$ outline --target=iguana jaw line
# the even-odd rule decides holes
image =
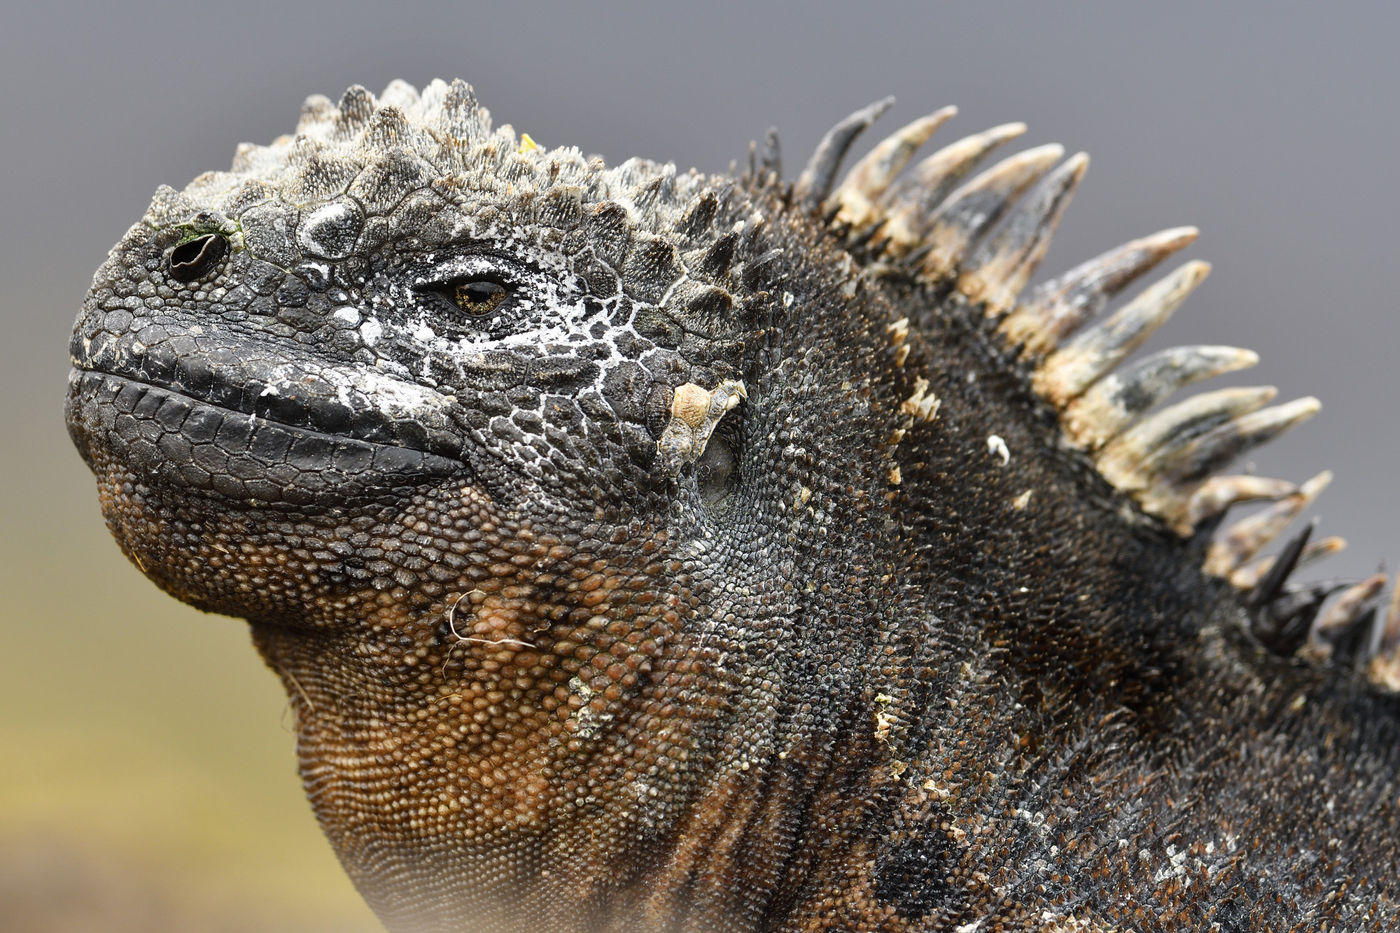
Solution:
[[[223,407],[171,389],[123,376],[77,368],[71,371],[66,406],[71,435],[91,466],[97,451],[122,452],[119,459],[141,470],[148,481],[218,498],[271,507],[349,502],[379,489],[469,475],[471,469],[460,460],[405,446],[328,435],[314,430]]]
[[[198,318],[191,313],[189,321],[153,329],[144,335],[76,337],[70,342],[70,360],[74,370],[96,372],[172,392],[202,404],[337,440],[346,439],[403,448],[462,461],[463,439],[453,417],[457,399],[380,368],[356,364],[327,367],[303,358],[291,347],[268,348],[238,343],[217,355],[179,343],[198,339]]]

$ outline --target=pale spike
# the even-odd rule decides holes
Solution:
[[[998,317],[1010,308],[1043,259],[1058,224],[1088,166],[1089,159],[1086,153],[1077,153],[1042,180],[1029,194],[1014,205],[992,235],[976,248],[959,280],[959,289],[972,300],[984,302],[986,315]]]
[[[1134,493],[1141,508],[1146,512],[1159,517],[1180,534],[1190,536],[1195,528],[1185,521],[1191,495],[1199,485],[1246,450],[1265,442],[1315,414],[1321,407],[1315,398],[1310,397],[1243,415],[1227,422],[1194,439],[1179,443],[1174,440],[1162,446],[1137,473],[1147,478],[1148,485]]]
[[[1234,418],[1259,410],[1276,396],[1277,389],[1267,387],[1231,387],[1198,394],[1153,414],[1106,444],[1095,458],[1099,470],[1115,487],[1128,492],[1149,488],[1158,482],[1164,460],[1191,440],[1201,436]]]
[[[782,174],[781,143],[777,127],[769,127],[765,135],[759,166],[762,176],[759,181],[765,183],[770,179],[781,180]]]
[[[1292,481],[1248,475],[1228,475],[1211,477],[1192,494],[1187,507],[1186,520],[1193,527],[1197,527],[1204,521],[1222,514],[1232,506],[1241,502],[1263,499],[1276,500],[1296,492],[1299,487]]]
[[[809,211],[819,209],[830,194],[832,183],[844,157],[856,137],[867,128],[894,103],[894,97],[887,97],[852,113],[829,130],[819,143],[799,177],[794,188],[794,199]]]
[[[1230,574],[1229,581],[1233,587],[1245,591],[1254,590],[1273,567],[1277,559],[1276,555],[1268,555],[1243,566]],[[1341,552],[1348,546],[1346,540],[1338,536],[1331,536],[1306,545],[1296,563],[1297,568]]]
[[[1397,574],[1385,619],[1373,657],[1367,666],[1367,678],[1374,684],[1393,692],[1400,692],[1400,574]]]
[[[999,219],[1009,205],[1063,156],[1063,148],[1056,143],[1030,149],[1008,158],[980,174],[957,189],[941,204],[932,217],[921,250],[920,268],[929,277],[939,277],[956,269],[969,248]]]
[[[1114,437],[1135,418],[1183,387],[1214,376],[1255,366],[1259,358],[1253,351],[1231,347],[1195,345],[1169,348],[1153,354],[1120,370],[1107,374],[1076,399],[1062,412],[1061,421],[1071,438],[1090,450],[1095,450]]]
[[[896,182],[881,199],[882,212],[887,218],[885,229],[899,252],[918,246],[927,230],[929,218],[963,178],[988,154],[1026,131],[1024,123],[1009,123],[959,140],[923,159],[901,180]]]
[[[1320,661],[1327,660],[1333,653],[1332,640],[1360,621],[1372,607],[1372,602],[1385,586],[1388,578],[1383,574],[1377,574],[1345,589],[1319,618],[1314,623],[1308,635],[1308,642],[1302,652],[1305,657]]]
[[[1086,262],[1038,286],[1007,317],[999,328],[1011,345],[1022,345],[1028,354],[1040,356],[1050,352],[1086,321],[1097,315],[1112,298],[1171,254],[1194,242],[1198,231],[1192,227],[1180,227],[1167,230],[1127,243]]]
[[[1322,406],[1315,397],[1305,397],[1290,402],[1244,415],[1214,429],[1205,435],[1183,446],[1165,460],[1164,478],[1171,483],[1180,484],[1202,480],[1247,450],[1266,442],[1316,414]]]
[[[949,106],[908,124],[878,144],[852,168],[835,192],[834,198],[841,207],[836,218],[857,228],[864,227],[884,214],[877,202],[916,152],[939,128],[956,114],[956,107]]]
[[[1330,483],[1333,475],[1328,471],[1324,471],[1301,485],[1296,492],[1261,510],[1233,524],[1210,545],[1202,568],[1206,573],[1227,578],[1287,527],[1299,513],[1311,503]]]
[[[1185,264],[1147,289],[1126,305],[1093,327],[1080,333],[1048,356],[1036,372],[1032,382],[1043,396],[1062,408],[1141,345],[1177,308],[1210,271],[1209,263],[1193,261]]]

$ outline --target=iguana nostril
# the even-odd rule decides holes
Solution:
[[[191,282],[208,275],[223,257],[227,250],[227,241],[222,235],[210,233],[182,243],[173,250],[169,258],[169,272],[171,277],[182,282]]]

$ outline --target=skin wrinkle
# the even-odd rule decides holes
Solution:
[[[1169,490],[1136,499],[1110,485],[1035,386],[1048,356],[1023,355],[984,304],[963,294],[964,262],[1024,279],[1014,257],[1042,255],[1054,218],[1018,210],[1027,202],[1058,215],[1084,163],[1046,176],[1053,198],[1033,186],[1048,151],[961,189],[962,176],[925,179],[963,207],[940,214],[934,250],[822,219],[830,165],[804,178],[805,210],[781,180],[712,178],[637,159],[611,169],[570,149],[544,150],[490,124],[464,83],[309,99],[297,136],[239,150],[233,171],[204,174],[181,193],[165,188],[100,269],[75,328],[67,416],[115,538],[153,582],[194,606],[249,619],[256,648],[284,681],[295,713],[302,780],[317,817],[358,889],[392,931],[1121,930],[1385,929],[1395,914],[1400,748],[1396,703],[1345,662],[1308,667],[1255,624],[1287,595],[1260,603],[1200,570],[1214,519],[1180,535]],[[917,185],[903,208],[875,189],[831,201],[899,215],[905,235],[929,219]],[[457,302],[476,281],[508,292],[487,315]],[[187,243],[226,236],[196,276]],[[1005,253],[975,252],[992,229]]]

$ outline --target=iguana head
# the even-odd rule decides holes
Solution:
[[[983,676],[958,657],[1006,652],[1028,679],[1054,666],[1102,666],[1120,704],[1141,704],[1179,634],[1207,620],[1245,618],[1244,604],[1198,570],[1210,529],[1233,500],[1278,497],[1294,514],[1312,495],[1289,483],[1213,475],[1235,453],[1311,413],[1313,401],[1261,410],[1268,392],[1213,393],[1143,417],[1181,384],[1254,362],[1245,350],[1182,347],[1114,371],[1205,273],[1190,263],[1094,328],[1083,326],[1115,294],[1193,236],[1179,229],[1131,243],[1019,298],[1086,163],[1036,148],[965,181],[976,161],[1020,131],[1004,126],[950,145],[897,181],[905,162],[952,112],[943,110],[897,132],[833,187],[842,154],[884,105],[859,112],[831,132],[794,185],[781,181],[775,141],[744,179],[713,178],[635,159],[615,167],[493,127],[466,84],[434,82],[420,95],[404,84],[307,101],[296,135],[240,150],[231,171],[203,174],[182,192],[164,188],[98,272],[73,336],[68,418],[73,438],[96,474],[107,521],[126,552],[160,586],[200,608],[245,617],[296,706],[304,784],[342,860],[385,921],[404,928],[582,928],[710,915],[742,929],[797,899],[830,854],[861,850],[860,822],[889,812],[923,735],[914,710],[933,708],[947,678]],[[1279,623],[1277,572],[1254,610],[1296,643],[1296,612]],[[1211,555],[1228,575],[1268,536]],[[1132,606],[1133,649],[1109,633]],[[1059,633],[1016,644],[1029,619]],[[1094,695],[1098,680],[1065,684],[1067,698]],[[826,833],[803,837],[816,815],[831,821]]]
[[[232,171],[204,174],[183,192],[163,189],[98,272],[74,335],[68,424],[97,477],[108,522],[126,552],[161,587],[201,608],[245,617],[296,701],[305,778],[328,833],[375,906],[392,918],[410,910],[385,858],[413,869],[432,859],[442,898],[509,903],[543,864],[580,892],[638,875],[621,857],[652,834],[670,835],[692,807],[716,758],[737,771],[756,747],[773,754],[771,734],[726,734],[735,704],[760,708],[762,688],[738,681],[746,656],[773,652],[776,621],[791,622],[820,560],[844,550],[858,502],[886,491],[884,469],[855,458],[856,471],[827,472],[831,456],[888,440],[870,434],[868,377],[856,370],[833,381],[824,353],[856,359],[862,315],[816,327],[858,272],[831,244],[756,208],[767,197],[735,183],[636,160],[611,169],[570,149],[546,150],[489,120],[466,85],[434,83],[420,96],[405,85],[308,102],[296,136],[240,150]],[[614,847],[616,860],[570,858],[581,834]],[[479,864],[502,856],[508,867],[484,883]]]
[[[743,383],[765,323],[783,308],[762,273],[774,263],[758,218],[731,186],[642,161],[611,169],[572,150],[545,151],[505,127],[494,131],[466,85],[437,83],[424,96],[397,84],[380,100],[357,88],[335,106],[320,98],[308,103],[297,136],[241,150],[232,172],[205,174],[182,193],[164,189],[99,272],[71,346],[76,365],[72,425],[84,453],[132,469],[144,487],[232,514],[354,516],[401,504],[415,489],[471,485],[482,509],[556,537],[589,525],[605,539],[632,521],[659,534],[685,509],[699,522],[726,505],[733,485]],[[265,590],[152,554],[143,564],[183,598],[279,624],[306,625],[308,608],[298,599],[282,606]],[[379,588],[393,575],[359,560],[324,571]],[[723,386],[717,412],[700,411]]]

